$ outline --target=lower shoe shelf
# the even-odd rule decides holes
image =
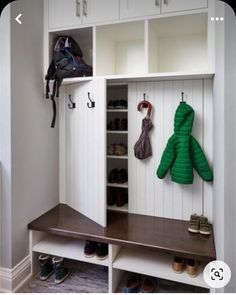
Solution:
[[[127,248],[121,248],[121,249],[117,256],[113,262],[113,268],[128,271],[142,274],[173,281],[191,285],[205,288],[209,289],[209,286],[205,282],[203,277],[203,273],[204,265],[200,265],[199,269],[199,273],[197,277],[191,277],[185,272],[178,274],[172,271],[172,266],[173,256],[168,254],[159,253],[155,251],[145,250],[143,249],[139,250]]]
[[[57,236],[51,235],[47,235],[39,242],[35,245],[34,245],[32,250],[35,252],[46,254],[63,257],[69,259],[71,259],[90,263],[99,265],[108,266],[109,262],[109,259],[107,258],[104,260],[99,260],[96,256],[89,258],[85,257],[84,255],[84,251],[85,241],[83,240],[72,238]]]

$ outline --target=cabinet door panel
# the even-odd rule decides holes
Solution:
[[[59,28],[78,25],[82,23],[82,4],[81,0],[49,0],[48,5],[49,13],[48,18],[49,16],[49,29]]]
[[[144,0],[120,0],[120,18],[122,19],[140,17],[144,16],[155,15],[160,13],[160,8],[161,0],[148,0],[142,1]]]
[[[162,13],[176,12],[179,11],[190,10],[194,9],[207,8],[207,0],[162,0]]]
[[[100,22],[111,21],[120,19],[119,18],[119,0],[83,0],[83,23],[86,24],[90,24]]]
[[[76,103],[76,108],[72,110],[66,108],[66,166],[66,204],[101,225],[106,227],[106,195],[105,188],[106,188],[105,175],[105,95],[103,100],[98,89],[94,89],[94,82],[83,82],[85,83],[74,84],[67,89],[67,93],[70,93],[72,98]],[[95,108],[88,108],[87,103],[89,102],[88,97],[88,91],[92,100],[95,101]],[[102,83],[103,90],[104,88]]]

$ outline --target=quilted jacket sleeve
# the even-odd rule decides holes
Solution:
[[[212,181],[213,179],[213,173],[208,163],[204,153],[201,147],[195,138],[191,136],[191,140],[190,149],[193,167],[194,167],[203,180],[208,181]]]
[[[175,135],[172,135],[172,136],[168,141],[167,145],[163,153],[160,164],[158,168],[156,173],[158,177],[158,178],[163,179],[166,175],[169,169],[172,165],[175,159],[176,155],[175,149],[174,147]]]

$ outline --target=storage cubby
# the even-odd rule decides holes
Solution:
[[[128,212],[128,106],[127,94],[128,92],[127,85],[113,85],[107,87],[107,158],[107,209],[110,210],[124,212]],[[126,151],[123,155],[117,155],[115,151],[113,156],[110,151],[114,145],[116,151],[116,145],[120,145],[125,147]],[[117,181],[113,178],[111,182],[112,173],[114,177],[114,170],[118,176]],[[124,173],[127,177],[124,180]]]
[[[132,22],[128,23],[109,25],[96,27],[96,75],[111,75],[134,74],[136,75],[145,73],[145,49],[144,42],[144,22]]]
[[[32,251],[34,252],[52,255],[75,260],[99,265],[108,266],[109,262],[109,257],[104,260],[100,260],[96,258],[96,256],[89,258],[85,257],[84,253],[85,241],[85,240],[76,239],[71,237],[65,237],[53,235],[45,235],[39,242],[34,245],[33,244]]]
[[[89,65],[93,66],[93,30],[90,26],[90,28],[84,28],[69,30],[54,32],[49,33],[49,63],[51,60],[53,49],[53,47],[55,43],[56,38],[60,36],[71,36],[77,42],[81,49],[83,53],[83,58],[85,62]]]
[[[204,288],[209,288],[205,282],[203,276],[203,270],[206,264],[207,263],[199,262],[199,269],[198,274],[195,278],[190,276],[184,271],[181,273],[175,273],[172,269],[172,264],[174,255],[167,254],[159,252],[154,250],[146,249],[133,249],[122,247],[121,248],[113,262],[113,268],[116,269],[132,272],[155,277],[172,281],[182,283],[193,286],[196,286]]]
[[[207,40],[207,13],[198,13],[189,15],[177,16],[165,18],[154,19],[149,21],[148,49],[149,69],[149,73],[164,72],[194,72],[207,71],[208,67]]]

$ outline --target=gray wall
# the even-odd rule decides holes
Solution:
[[[11,242],[12,244],[11,235],[12,214],[11,209],[11,135],[10,112],[11,103],[10,96],[11,95],[10,90],[10,5],[4,9],[4,10],[0,19],[0,54],[1,58],[0,73],[0,158],[2,174],[1,184],[1,201],[0,205],[1,231],[1,238],[0,242],[1,246],[0,259],[0,266],[7,267],[11,266]]]
[[[58,204],[59,189],[58,162],[58,128],[50,129],[50,122],[52,114],[51,103],[44,98],[43,47],[43,0],[31,1],[33,0],[21,0],[11,3],[11,68],[9,68],[9,55],[6,67],[12,78],[9,83],[10,76],[3,73],[5,80],[3,87],[3,96],[2,100],[6,103],[5,111],[8,116],[5,121],[5,125],[7,125],[6,135],[9,144],[8,151],[11,150],[10,154],[7,159],[11,164],[11,170],[8,169],[8,182],[11,189],[7,196],[3,193],[3,200],[7,198],[10,205],[3,204],[4,220],[3,228],[4,230],[2,241],[6,240],[7,244],[3,249],[3,258],[8,257],[3,261],[2,266],[11,268],[29,254],[29,242],[27,224],[34,219],[46,211]],[[22,25],[17,24],[14,19],[20,13],[22,13]],[[1,155],[1,161],[6,162],[5,155]],[[6,22],[9,26],[9,13]],[[11,100],[8,94],[11,89]],[[3,168],[6,169],[5,164]]]
[[[235,62],[236,58],[236,29],[235,16],[233,10],[227,5],[220,1],[217,1],[215,16],[223,16],[225,21],[216,23],[215,39],[216,55],[216,63],[214,89],[214,106],[216,110],[222,110],[217,112],[215,111],[214,126],[214,169],[215,173],[214,178],[214,227],[215,241],[217,253],[217,258],[226,262],[230,266],[232,273],[232,277],[231,281],[224,289],[225,292],[236,292],[236,260],[235,256],[236,240],[236,232],[235,228],[236,220],[236,200],[236,142],[236,122],[235,118],[236,110],[236,66]]]

